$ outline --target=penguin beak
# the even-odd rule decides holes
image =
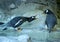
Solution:
[[[39,15],[35,15],[35,18],[38,19],[39,19]]]
[[[36,17],[35,15],[35,19],[39,19]]]
[[[37,18],[36,18],[34,19],[39,19]]]

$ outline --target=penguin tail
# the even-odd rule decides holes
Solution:
[[[7,25],[6,24],[2,24],[1,26],[0,24],[0,29],[5,30],[7,30],[6,26],[7,28]]]

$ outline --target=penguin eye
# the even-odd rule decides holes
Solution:
[[[46,10],[46,13],[48,13],[48,10]]]

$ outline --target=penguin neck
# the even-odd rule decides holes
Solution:
[[[26,18],[26,21],[31,22],[30,18]]]

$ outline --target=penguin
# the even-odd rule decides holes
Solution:
[[[8,22],[3,25],[4,29],[2,30],[6,30],[8,28],[6,27],[11,27],[16,28],[23,24],[23,23],[27,21],[30,22],[36,19],[35,16],[28,17],[18,16],[16,17],[15,17]],[[18,29],[19,31],[19,28]]]
[[[48,15],[46,17],[45,24],[47,25],[49,33],[51,32],[54,27],[57,23],[57,19],[55,15],[50,9],[47,9],[43,12]]]

